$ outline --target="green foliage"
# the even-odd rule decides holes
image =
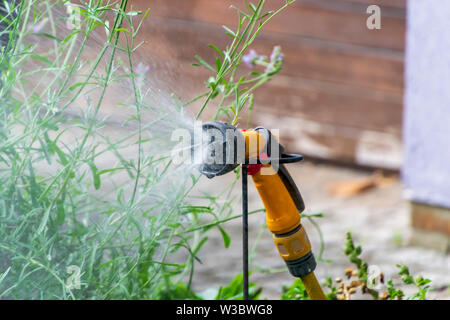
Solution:
[[[236,276],[230,283],[230,284],[224,287],[219,288],[216,297],[215,295],[215,300],[243,300],[243,274],[241,273]],[[257,300],[261,293],[261,289],[256,287],[254,283],[249,283],[249,300]]]
[[[420,275],[415,278],[411,275],[410,274],[409,269],[405,265],[399,264],[396,266],[400,269],[398,273],[400,276],[401,274],[401,279],[404,284],[411,285],[415,285],[418,290],[419,291],[409,297],[408,296],[408,300],[426,300],[426,295],[429,290],[430,290],[430,286],[428,285],[431,281],[430,279],[426,279],[421,276]]]
[[[218,227],[227,248],[231,240],[222,224],[241,216],[232,214],[230,203],[233,185],[214,196],[204,195],[205,206],[190,205],[190,193],[200,179],[185,167],[176,168],[167,154],[170,149],[170,130],[183,126],[185,122],[167,97],[154,95],[146,80],[145,66],[135,65],[133,56],[141,44],[135,39],[149,12],[127,11],[128,1],[84,1],[74,4],[66,0],[29,0],[10,7],[7,20],[9,41],[6,48],[2,48],[0,59],[1,80],[0,97],[0,245],[0,299],[142,299],[196,297],[191,290],[194,265],[199,262],[198,253],[208,239],[207,232]],[[263,0],[256,6],[250,6],[247,13],[238,11],[240,23],[238,30],[232,33],[232,43],[223,52],[211,46],[221,56],[210,69],[201,57],[199,63],[217,73],[208,84],[209,92],[188,102],[184,106],[206,97],[202,111],[214,97],[232,98],[227,111],[233,110],[233,118],[236,122],[245,105],[250,107],[253,100],[252,91],[272,76],[281,66],[248,80],[234,78],[244,53],[264,25],[274,14],[262,15]],[[117,123],[111,122],[101,113],[106,104],[127,117]],[[239,298],[237,279],[219,293],[222,298]],[[72,287],[68,281],[72,265],[80,269],[80,287]],[[171,286],[188,278],[187,284]]]
[[[335,286],[331,277],[326,277],[325,282],[322,284],[324,287],[330,289],[328,290],[330,291],[325,293],[328,300],[335,300],[339,299],[337,297],[338,290]]]
[[[378,293],[377,291],[367,287],[368,279],[368,263],[359,257],[362,253],[362,249],[360,245],[355,246],[351,233],[347,231],[346,238],[346,244],[344,252],[352,263],[355,264],[358,270],[358,279],[362,282],[364,287],[364,291],[367,291],[375,300],[378,299]]]
[[[277,46],[273,50],[270,60],[264,57],[251,63],[265,67],[265,71],[254,71],[245,75],[239,76],[237,71],[242,62],[245,54],[263,28],[272,18],[295,1],[286,1],[285,5],[273,12],[264,12],[263,8],[267,0],[261,0],[254,4],[249,2],[245,11],[232,6],[237,12],[239,21],[237,29],[234,31],[224,25],[225,33],[232,38],[232,43],[222,50],[211,44],[210,48],[218,54],[213,63],[209,63],[199,56],[196,56],[197,63],[192,64],[195,66],[202,66],[214,74],[207,80],[206,86],[209,90],[199,97],[195,98],[188,103],[189,104],[201,98],[205,98],[201,108],[197,114],[196,118],[199,118],[208,103],[214,99],[219,98],[217,110],[214,120],[224,116],[231,124],[236,125],[239,120],[239,115],[246,107],[250,113],[253,107],[253,94],[254,90],[261,86],[282,70],[282,57],[281,48]]]
[[[367,272],[368,268],[368,264],[358,256],[362,254],[362,249],[359,245],[355,246],[352,235],[349,231],[347,234],[347,240],[345,249],[345,253],[349,258],[349,260],[357,266],[359,279],[363,284],[363,292],[371,294],[374,299],[378,299],[379,295],[378,291],[367,287],[367,283],[368,277]],[[432,280],[426,279],[419,275],[415,278],[411,275],[407,266],[398,263],[399,272],[398,273],[401,277],[402,282],[406,285],[414,285],[419,291],[406,299],[411,300],[426,300],[426,295],[430,288],[429,284]],[[405,296],[404,292],[394,286],[392,279],[387,282],[386,290],[383,294],[381,298],[393,300],[395,299],[402,300]]]
[[[298,279],[295,279],[292,285],[288,287],[287,286],[283,286],[282,290],[283,292],[281,296],[281,300],[310,300],[310,299],[303,284],[303,283],[300,278],[296,278]]]
[[[197,295],[183,283],[181,282],[177,282],[179,283],[172,283],[170,284],[172,285],[163,287],[158,293],[158,299],[165,300],[203,300],[202,298]]]
[[[402,290],[395,288],[395,287],[392,280],[388,280],[387,283],[387,290],[388,296],[390,300],[396,300],[394,299],[400,300],[405,296]]]
[[[284,285],[282,289],[283,292],[281,296],[281,300],[311,300],[308,295],[303,283],[300,278],[294,280],[292,285],[288,287]],[[322,285],[324,290],[326,287],[329,291],[327,293],[325,289],[325,294],[328,300],[337,300],[337,295],[338,289],[335,287],[331,278],[327,277]]]
[[[174,283],[164,287],[159,293],[159,297],[162,299],[179,300],[243,300],[243,274],[239,274],[226,286],[215,289],[211,288],[201,293],[195,293],[182,282]],[[262,290],[256,287],[254,283],[249,283],[249,300],[258,300]]]
[[[349,231],[347,237],[346,244],[344,252],[352,263],[356,265],[357,269],[356,273],[352,268],[345,269],[345,278],[350,279],[348,284],[341,278],[336,278],[334,282],[330,277],[326,278],[322,288],[329,290],[324,290],[328,300],[349,300],[352,294],[356,293],[357,288],[361,288],[363,294],[370,294],[374,300],[382,299],[399,300],[403,299],[405,295],[403,291],[395,287],[392,279],[389,279],[385,288],[386,289],[380,296],[379,291],[368,287],[367,282],[370,278],[368,274],[368,263],[361,258],[362,250],[361,245],[355,245],[352,235]],[[425,300],[427,292],[430,290],[430,286],[428,285],[431,281],[420,276],[414,278],[410,273],[408,268],[404,265],[398,264],[399,271],[398,273],[401,277],[401,281],[406,285],[413,285],[419,290],[411,296],[406,299],[411,300]],[[300,279],[296,279],[290,287],[283,286],[283,293],[281,297],[282,300],[309,300],[305,287]],[[384,283],[384,275],[380,274],[381,282]],[[353,276],[359,278],[350,282]],[[339,283],[339,287],[335,286]]]
[[[68,1],[22,1],[19,7],[14,8],[17,17],[11,23],[11,29],[18,32],[9,41],[10,50],[4,51],[2,57],[0,145],[0,212],[2,221],[0,228],[0,270],[7,270],[0,285],[0,298],[60,299],[155,298],[154,289],[163,281],[165,273],[178,274],[192,270],[192,264],[201,245],[203,230],[198,230],[195,237],[185,230],[199,223],[197,208],[187,204],[187,196],[198,178],[186,175],[170,184],[170,160],[166,155],[144,150],[156,149],[144,133],[151,126],[179,126],[176,122],[162,121],[163,112],[155,113],[155,107],[139,79],[145,77],[132,62],[131,56],[138,46],[136,35],[147,13],[126,12],[127,1],[120,2],[94,1],[73,5]],[[101,107],[108,103],[108,92],[118,84],[123,85],[123,100],[114,102],[132,115],[114,130],[121,131],[121,125],[130,124],[132,129],[117,138],[106,132],[107,120],[100,117]],[[74,288],[68,283],[71,265],[80,269],[80,288]],[[168,257],[183,248],[190,253],[188,261],[167,262]],[[65,12],[67,7],[78,14],[79,23],[66,28]],[[153,112],[157,120],[148,125],[143,123],[142,112]],[[190,215],[194,217],[181,224],[179,220]],[[136,145],[132,153],[122,150]],[[103,34],[105,38],[99,43],[95,40]],[[114,17],[112,25],[108,23],[110,17]],[[72,143],[68,136],[76,137]],[[167,195],[161,192],[162,184]]]

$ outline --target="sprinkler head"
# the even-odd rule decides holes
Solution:
[[[253,174],[259,171],[264,164],[276,164],[299,161],[302,157],[298,155],[288,155],[283,153],[284,149],[270,131],[263,127],[258,127],[250,131],[238,129],[230,124],[216,121],[217,122],[208,122],[202,125],[201,144],[194,143],[196,139],[192,142],[192,153],[196,159],[201,158],[201,164],[197,166],[200,172],[210,178],[225,174],[235,169],[238,165],[245,164],[248,166],[249,174]]]
[[[242,156],[240,151],[245,152],[245,142],[244,137],[240,131],[236,127],[224,122],[219,122],[208,122],[202,125],[202,143],[200,147],[202,162],[198,167],[200,172],[210,178],[217,176],[223,175],[235,169],[245,158],[245,154]]]

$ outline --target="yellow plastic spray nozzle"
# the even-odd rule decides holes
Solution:
[[[239,154],[241,150],[245,155],[245,159],[236,157],[234,162],[230,163],[202,165],[201,172],[211,178],[231,171],[240,164],[247,166],[246,172],[251,175],[257,190],[264,204],[266,211],[266,221],[268,229],[272,232],[275,245],[280,255],[286,263],[290,272],[293,276],[301,278],[311,299],[326,299],[313,272],[316,266],[316,262],[311,250],[311,245],[305,230],[301,224],[301,213],[304,209],[303,200],[294,182],[289,173],[282,163],[275,164],[277,159],[281,161],[283,148],[279,144],[275,137],[267,130],[263,128],[258,128],[248,131],[244,130],[240,131],[227,123],[219,122],[212,122],[203,125],[204,129],[213,129],[220,134],[210,141],[218,148],[211,153],[214,155],[221,154],[223,159],[231,159],[231,152],[227,154],[229,148],[234,146],[233,155]],[[263,163],[262,158],[269,158],[270,161]],[[250,160],[258,160],[254,165]],[[216,141],[221,135],[223,140]]]

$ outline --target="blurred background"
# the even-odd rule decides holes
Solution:
[[[450,232],[450,110],[450,41],[447,35],[450,28],[450,3],[445,0],[298,0],[268,24],[252,48],[259,54],[269,56],[274,45],[280,45],[284,54],[284,70],[267,84],[255,92],[255,108],[249,124],[280,130],[281,141],[290,152],[299,152],[306,156],[308,163],[292,167],[293,175],[305,197],[309,212],[323,212],[328,216],[321,222],[326,244],[325,256],[331,255],[334,267],[323,264],[318,268],[321,275],[333,275],[346,265],[342,253],[345,231],[353,230],[367,249],[367,254],[388,273],[395,274],[395,264],[401,262],[412,265],[413,271],[424,272],[434,281],[437,295],[448,297]],[[243,6],[241,0],[133,0],[130,5],[137,10],[150,9],[150,15],[139,35],[145,42],[140,50],[155,75],[188,100],[205,91],[205,82],[210,75],[206,69],[193,67],[194,56],[198,54],[213,65],[216,53],[207,46],[211,43],[222,49],[230,42],[221,25],[235,29],[237,21],[236,11],[229,6]],[[202,289],[202,283],[227,283],[232,273],[239,272],[240,243],[236,240],[229,250],[225,262],[212,244],[205,255],[197,286]],[[370,30],[367,26],[369,5],[377,5],[381,10],[381,28]],[[280,277],[263,275],[260,281],[267,281],[268,297],[275,297],[279,289],[279,283],[271,289],[271,282]],[[266,253],[275,254],[269,234],[259,247]],[[273,258],[267,258],[267,268],[283,267],[281,262]],[[281,6],[285,1],[269,0],[266,9],[272,10]],[[239,239],[239,224],[229,227]],[[261,207],[257,196],[253,194],[253,207]],[[319,239],[313,233],[312,240],[318,248]],[[217,182],[206,182],[205,188],[209,188]],[[210,114],[205,113],[203,119],[207,119]]]
[[[300,151],[309,156],[345,163],[399,169],[402,163],[402,145],[401,141],[404,83],[403,79],[406,17],[406,0],[383,1],[365,0],[299,0],[268,24],[252,48],[259,54],[269,56],[274,45],[280,45],[284,54],[284,71],[255,94],[257,110],[252,116],[252,124],[263,124],[267,127],[282,129],[283,141],[290,150]],[[167,71],[182,79],[193,96],[204,91],[204,82],[208,77],[208,71],[192,67],[196,53],[213,64],[216,53],[207,46],[211,43],[223,49],[230,41],[230,37],[226,36],[222,25],[236,28],[237,14],[230,6],[243,7],[243,1],[217,0],[133,0],[130,5],[140,9],[150,8],[150,18],[141,34],[152,60],[157,60],[169,67]],[[382,28],[378,30],[369,30],[366,25],[368,4],[382,4]],[[265,7],[267,11],[279,8],[284,1],[270,0]]]

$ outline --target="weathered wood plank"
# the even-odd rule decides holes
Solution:
[[[340,85],[328,82],[307,80],[302,78],[286,76],[282,73],[265,85],[255,91],[255,113],[265,113],[282,118],[289,117],[308,120],[324,124],[349,127],[359,129],[364,129],[395,134],[400,137],[401,133],[402,113],[402,94],[390,94],[383,91],[366,90],[344,85]],[[187,65],[179,67],[179,73],[188,74],[192,87],[190,91],[198,94],[206,90],[203,84],[210,74],[204,69]],[[192,92],[192,98],[196,95]],[[245,124],[245,120],[240,123]]]
[[[350,85],[399,93],[403,92],[403,55],[374,50],[366,50],[356,47],[337,44],[333,45],[319,41],[294,38],[287,36],[268,34],[262,34],[252,47],[262,54],[270,55],[270,46],[283,43],[283,51],[285,55],[285,68],[284,72],[286,75],[316,80],[328,81]],[[194,56],[198,54],[212,63],[214,59],[214,52],[207,45],[211,43],[216,44],[220,48],[224,48],[229,42],[229,37],[225,36],[223,31],[220,27],[212,26],[206,27],[202,24],[164,18],[153,18],[153,25],[148,24],[143,28],[142,33],[147,40],[151,39],[153,45],[166,47],[179,61],[194,62]]]
[[[450,209],[442,207],[438,207],[414,202],[411,205],[411,218],[413,227],[419,229],[426,231],[431,231],[441,233],[450,238]]]
[[[367,15],[366,10],[367,6],[357,4],[342,6],[343,1],[315,1],[298,1],[291,6],[265,26],[265,31],[312,38],[354,44],[371,47],[384,48],[395,50],[404,50],[405,23],[404,12],[400,10],[400,14],[389,14],[390,10],[383,7],[382,16],[382,30],[368,30],[366,26]],[[237,14],[230,6],[242,7],[243,3],[239,0],[192,0],[188,1],[178,0],[133,0],[133,6],[142,9],[150,7],[153,16],[167,17],[219,25],[236,26]],[[267,10],[277,9],[282,3],[281,1],[269,2],[266,6]],[[372,1],[372,5],[378,1]]]
[[[397,170],[401,167],[402,159],[402,146],[401,139],[398,134],[394,134],[349,127],[333,124],[326,124],[310,120],[289,116],[276,116],[269,113],[255,113],[252,116],[251,126],[262,124],[269,129],[279,129],[280,140],[285,147],[292,152],[300,152],[307,156],[328,160],[332,160],[349,164],[356,164],[364,166],[389,168]]]
[[[334,1],[342,1],[350,3],[357,3],[367,5],[371,5],[373,4],[378,5],[382,7],[392,8],[405,9],[407,4],[407,0],[331,0]]]
[[[255,100],[260,112],[265,112],[282,117],[287,116],[315,121],[326,124],[332,124],[364,129],[401,134],[402,112],[402,95],[387,95],[380,91],[378,96],[372,92],[366,92],[362,90],[357,90],[347,86],[336,86],[330,83],[310,81],[299,78],[294,78],[278,76],[267,86],[258,90],[255,94]]]

